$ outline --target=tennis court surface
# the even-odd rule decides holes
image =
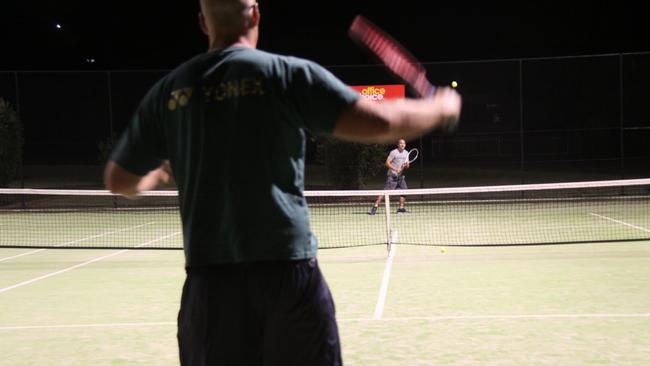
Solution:
[[[319,259],[336,301],[345,365],[643,365],[650,357],[650,207],[648,193],[649,182],[635,180],[573,186],[477,187],[463,190],[407,191],[407,214],[395,215],[396,196],[373,217],[367,213],[379,192],[308,192],[313,227],[321,243]],[[3,365],[178,365],[175,322],[184,275],[182,251],[176,249],[182,244],[174,192],[161,192],[131,203],[101,192],[4,190],[0,197],[0,344]]]

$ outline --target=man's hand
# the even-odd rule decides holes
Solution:
[[[153,170],[143,177],[140,181],[137,186],[137,190],[140,192],[145,191],[152,190],[158,187],[159,185],[173,183],[174,180],[170,164],[168,160],[165,160],[157,169]]]
[[[135,198],[140,192],[154,189],[162,183],[169,183],[173,182],[173,178],[170,165],[168,161],[164,161],[159,167],[151,171],[146,175],[142,177],[129,172],[122,168],[112,160],[107,163],[104,175],[105,185],[111,192],[122,195],[128,198]]]

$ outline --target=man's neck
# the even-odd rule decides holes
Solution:
[[[249,38],[245,36],[241,36],[236,39],[227,40],[222,38],[214,38],[210,40],[208,52],[209,52],[230,47],[239,47],[256,48],[256,44],[249,39]]]

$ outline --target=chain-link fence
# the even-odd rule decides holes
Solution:
[[[464,102],[460,126],[453,134],[432,133],[407,144],[420,149],[420,156],[408,173],[409,187],[427,187],[572,181],[650,177],[650,80],[650,52],[576,57],[433,63],[424,64],[433,84],[444,85],[456,80]],[[113,142],[125,127],[143,95],[167,70],[144,71],[0,71],[0,96],[14,105],[23,123],[24,145],[23,163],[12,186],[34,188],[69,187],[84,188],[101,186],[101,169]],[[336,66],[328,69],[350,85],[366,85],[396,83],[382,66],[375,65],[362,66]],[[317,158],[315,140],[309,141],[306,182],[308,187],[329,187],[331,179]],[[367,188],[380,188],[383,184],[382,166],[378,166],[376,177],[367,184]]]

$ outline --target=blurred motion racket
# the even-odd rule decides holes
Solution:
[[[435,92],[436,88],[430,83],[426,76],[426,71],[419,61],[398,42],[392,37],[370,21],[361,15],[357,15],[354,19],[348,31],[350,38],[362,47],[368,50],[374,55],[396,76],[405,82],[415,94],[419,98],[431,97]],[[446,122],[444,129],[448,132],[455,130],[458,124],[458,119],[451,119]]]
[[[350,38],[362,47],[368,50],[373,54],[396,76],[408,84],[419,98],[429,97],[434,94],[435,88],[426,77],[426,71],[417,59],[393,38],[363,16],[357,15],[354,19],[348,31]]]

